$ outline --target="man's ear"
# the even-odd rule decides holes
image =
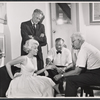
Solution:
[[[43,16],[40,21],[39,23],[42,23],[45,17],[46,16]]]
[[[65,44],[63,44],[63,47],[67,48],[67,45]]]

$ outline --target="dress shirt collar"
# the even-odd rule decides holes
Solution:
[[[31,19],[32,27],[34,25],[36,29],[36,25]]]
[[[56,54],[60,54],[58,53],[62,54],[63,49],[63,47],[61,51],[57,51],[55,47],[54,47]]]
[[[83,41],[85,42],[81,45],[81,49],[82,48],[86,47],[84,46],[87,45],[87,42]]]
[[[31,19],[32,26],[34,24],[35,24]]]

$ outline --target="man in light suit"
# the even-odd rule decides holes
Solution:
[[[38,51],[37,58],[37,64],[38,70],[42,69],[44,66],[43,58],[41,46],[45,46],[47,43],[47,39],[45,33],[45,28],[43,24],[41,22],[43,21],[44,17],[44,16],[43,12],[39,9],[35,9],[32,15],[32,19],[28,20],[30,21],[22,22],[21,25],[21,34],[22,38],[21,47],[21,55],[26,55],[26,54],[23,49],[23,45],[25,44],[25,41],[31,38],[37,40],[39,43]]]

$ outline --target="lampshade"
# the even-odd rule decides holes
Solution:
[[[57,24],[60,25],[64,24],[63,13],[59,13],[59,18],[58,16]]]

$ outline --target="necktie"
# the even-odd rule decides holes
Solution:
[[[32,25],[34,31],[34,35],[36,35],[36,27],[35,26],[37,25],[33,24]]]
[[[36,24],[32,24],[33,28],[35,29],[36,28]]]
[[[57,55],[59,52],[61,55],[62,51],[57,51]]]

